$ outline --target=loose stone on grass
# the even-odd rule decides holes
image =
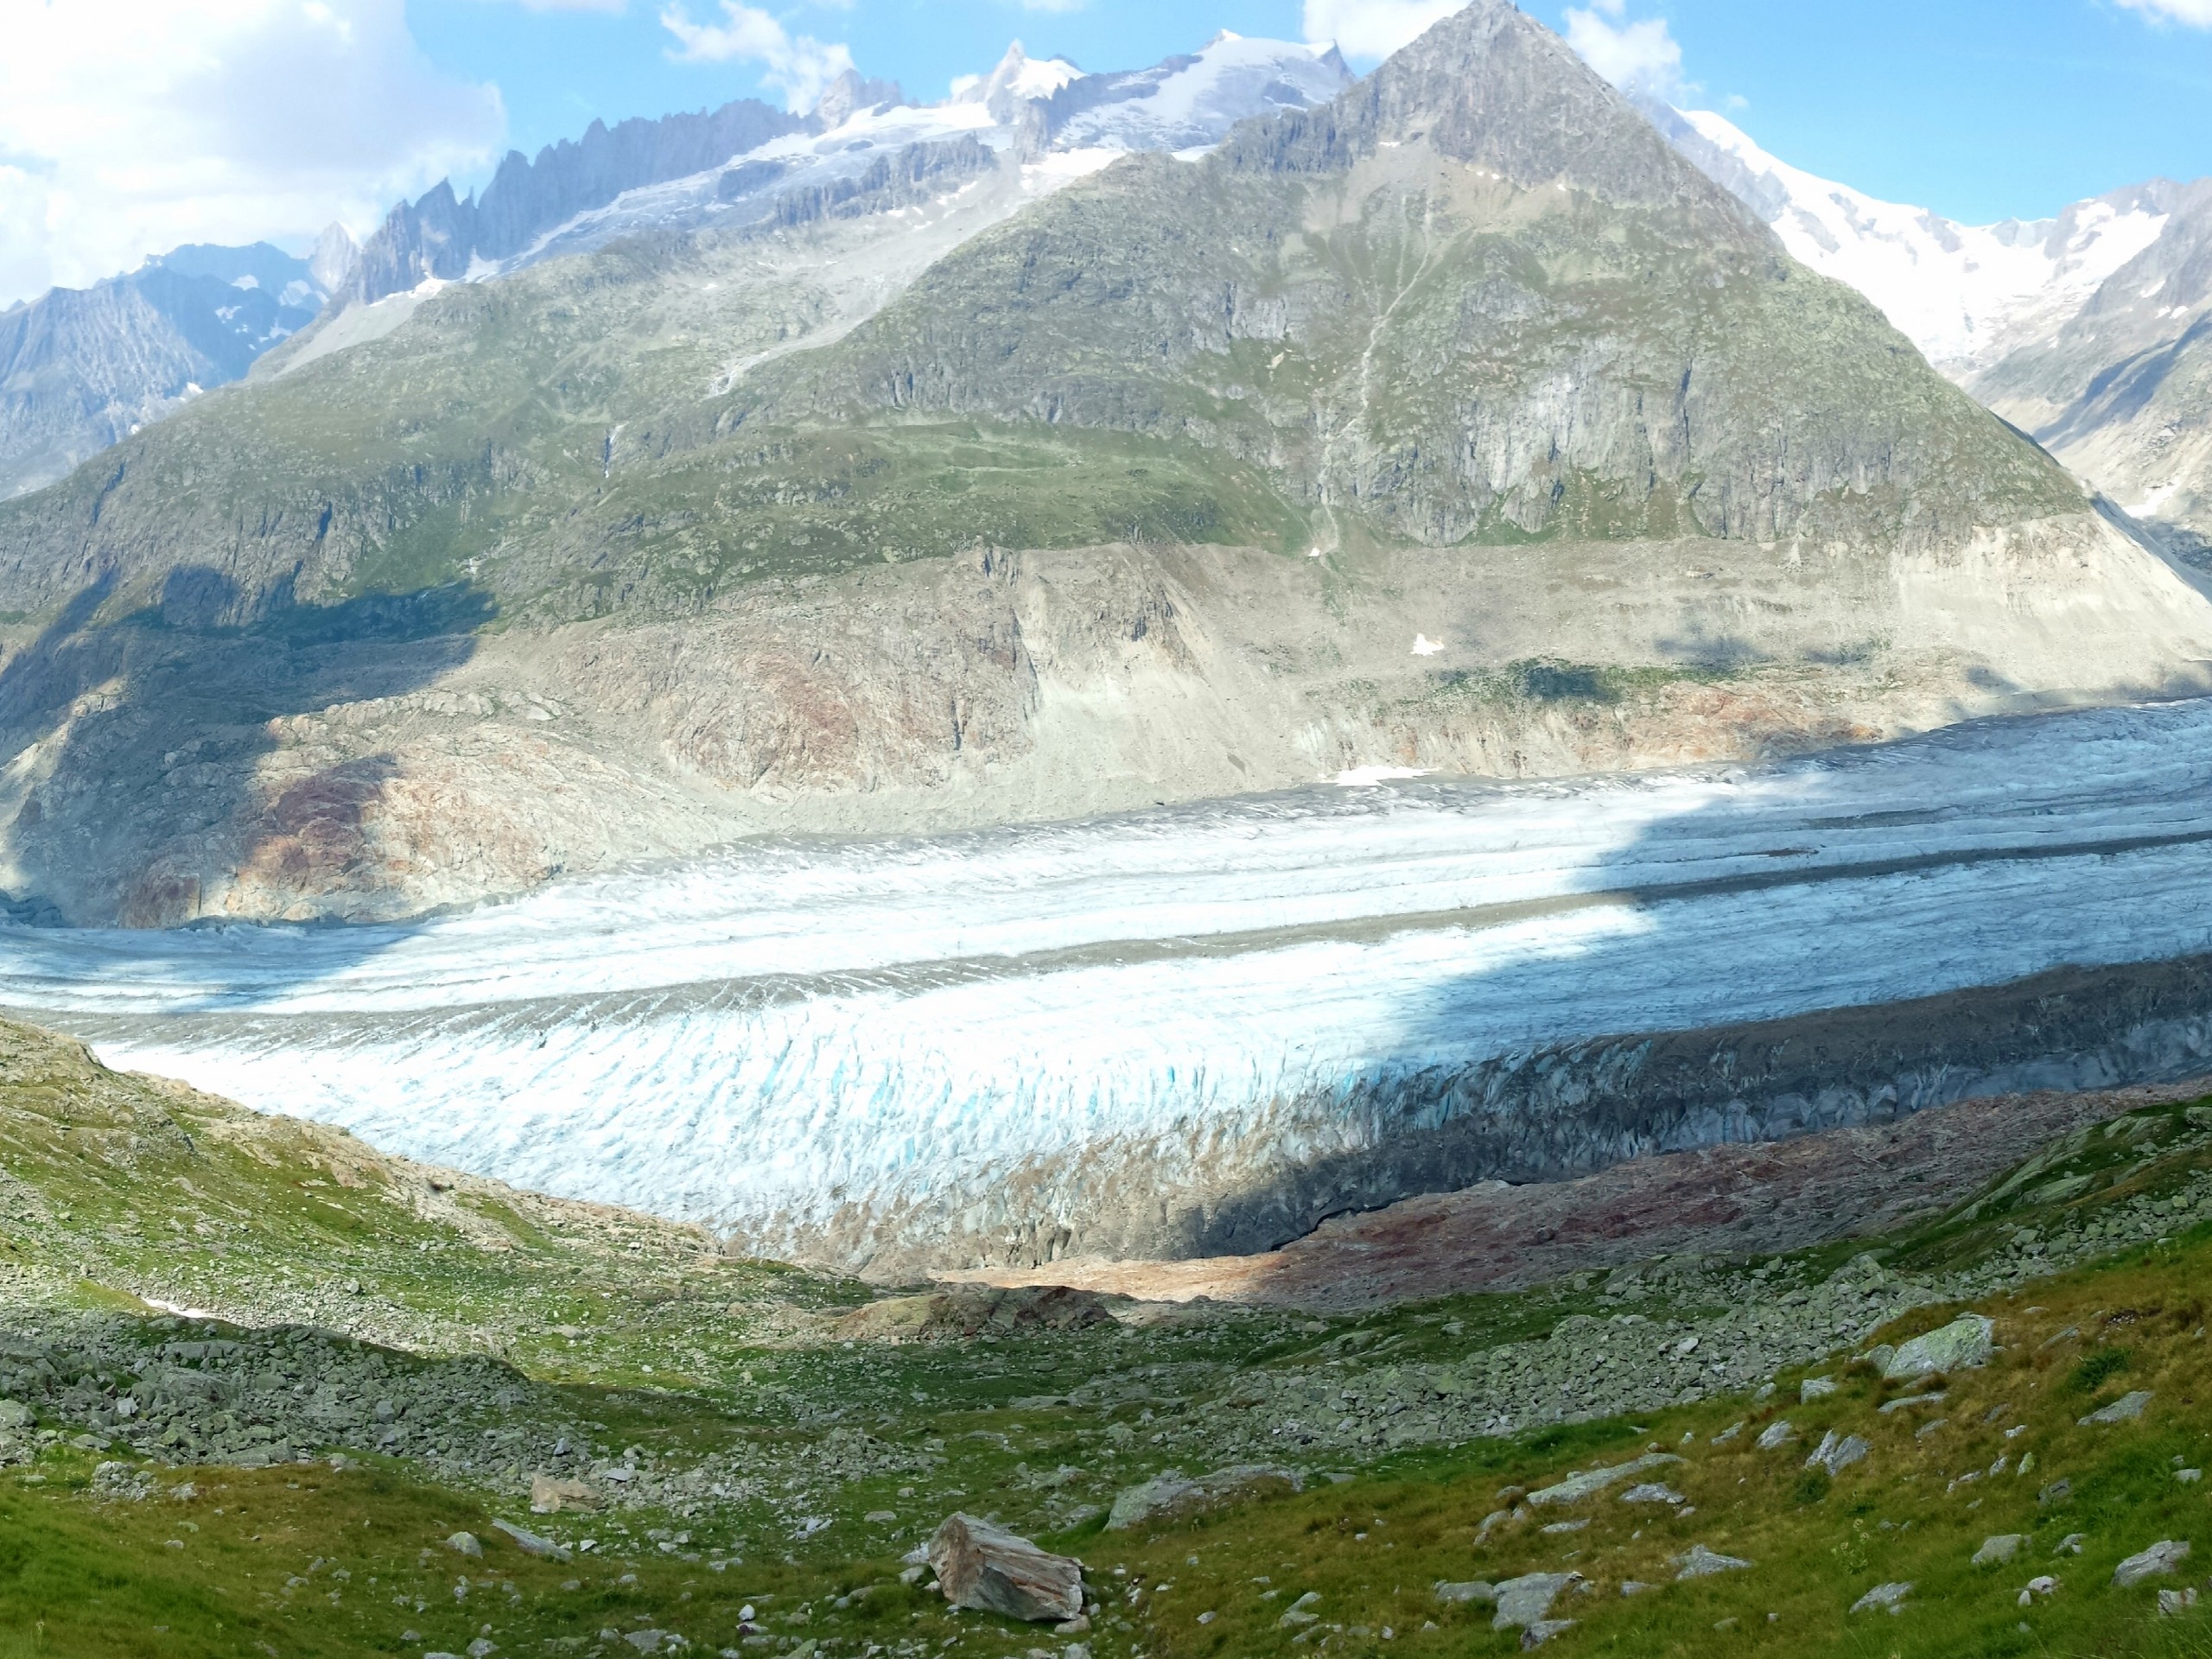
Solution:
[[[2162,1541],[2122,1560],[2114,1570],[2112,1582],[2114,1588],[2128,1589],[2152,1577],[2172,1574],[2190,1554],[2192,1548],[2188,1541]]]

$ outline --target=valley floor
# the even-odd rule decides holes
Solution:
[[[339,1133],[257,1118],[207,1096],[105,1071],[73,1044],[9,1027],[0,1045],[0,1138],[7,1201],[0,1310],[0,1655],[632,1654],[1195,1656],[1513,1652],[1536,1630],[1562,1653],[2184,1654],[2212,1639],[2212,1606],[2187,1605],[2204,1553],[2117,1586],[2122,1563],[2159,1544],[2212,1546],[2203,1287],[2212,1267],[2212,1103],[2145,1096],[2080,1103],[2032,1157],[1919,1215],[1871,1194],[1884,1236],[1724,1253],[1679,1249],[1500,1290],[1318,1311],[960,1286],[896,1297],[714,1253],[700,1233],[393,1160]],[[901,1559],[953,1510],[987,1513],[1086,1564],[1089,1628],[1058,1632],[949,1608]],[[1885,1376],[1897,1346],[1973,1309],[1993,1319],[1992,1352],[1954,1351],[1942,1372]],[[1261,1466],[1179,1508],[1151,1480]],[[1636,1469],[1550,1493],[1572,1471]]]

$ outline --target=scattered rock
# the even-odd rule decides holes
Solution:
[[[1986,1365],[1993,1351],[1993,1321],[1986,1316],[1968,1314],[1901,1345],[1883,1368],[1884,1376],[1895,1380]]]
[[[1987,1537],[1972,1558],[1972,1565],[1981,1566],[2008,1564],[2015,1559],[2025,1539],[2024,1535],[2006,1534]]]
[[[948,1601],[955,1605],[993,1611],[1031,1623],[1058,1623],[1082,1612],[1082,1567],[1077,1560],[1046,1552],[1029,1541],[977,1518],[957,1512],[942,1524],[930,1543],[928,1560]]]
[[[999,1287],[978,1285],[959,1285],[922,1295],[881,1300],[851,1312],[836,1321],[833,1333],[841,1339],[896,1342],[956,1340],[1030,1331],[1068,1332],[1113,1322],[1105,1301],[1094,1294],[1060,1287]]]
[[[2038,1493],[2038,1506],[2047,1506],[2063,1502],[2071,1496],[2072,1489],[2070,1478],[2063,1478],[2043,1487]]]
[[[1254,1465],[1229,1467],[1192,1480],[1170,1470],[1116,1496],[1106,1524],[1109,1530],[1127,1529],[1156,1521],[1179,1519],[1233,1503],[1260,1497],[1298,1493],[1303,1490],[1303,1478],[1297,1471],[1280,1467]]]
[[[2198,1592],[2195,1586],[2189,1586],[2183,1589],[2161,1589],[2158,1595],[2158,1611],[2162,1617],[2174,1617],[2196,1605],[2198,1599]]]
[[[2068,1534],[2052,1551],[2053,1558],[2062,1554],[2081,1555],[2083,1552],[2088,1540],[2088,1535],[2081,1533]]]
[[[537,1535],[516,1524],[502,1520],[493,1520],[492,1527],[505,1536],[524,1553],[536,1557],[564,1562],[571,1559],[571,1552],[565,1547],[554,1541]]]
[[[1462,1582],[1439,1581],[1434,1587],[1434,1596],[1440,1603],[1446,1605],[1464,1605],[1478,1602],[1488,1603],[1496,1600],[1496,1587],[1491,1582],[1477,1580]]]
[[[1839,1384],[1833,1377],[1822,1376],[1805,1379],[1800,1385],[1801,1403],[1808,1403],[1834,1395],[1838,1391]]]
[[[2059,1589],[2059,1580],[2049,1575],[2040,1575],[2031,1580],[2018,1594],[2018,1605],[2029,1606],[2037,1598],[2047,1598]]]
[[[2152,1392],[2140,1390],[2131,1392],[2110,1404],[2080,1419],[2080,1426],[2109,1426],[2139,1419],[2154,1395]]]
[[[1620,1501],[1631,1503],[1654,1503],[1678,1506],[1688,1502],[1683,1495],[1662,1484],[1648,1483],[1637,1485],[1623,1495]]]
[[[2190,1554],[2192,1548],[2188,1541],[2162,1541],[2121,1561],[2115,1569],[2112,1581],[2114,1588],[2130,1588],[2152,1577],[2172,1574]]]
[[[1495,1586],[1497,1612],[1492,1624],[1495,1630],[1527,1629],[1546,1623],[1553,1604],[1561,1592],[1582,1580],[1582,1575],[1573,1572],[1558,1573],[1532,1573]]]
[[[1522,1650],[1529,1650],[1541,1646],[1573,1626],[1575,1621],[1570,1619],[1554,1620],[1539,1620],[1523,1629],[1521,1643]]]
[[[1872,1450],[1869,1443],[1856,1434],[1841,1435],[1831,1429],[1824,1436],[1818,1448],[1807,1460],[1806,1468],[1822,1467],[1832,1476],[1866,1458]]]
[[[1696,1543],[1684,1554],[1675,1559],[1677,1581],[1684,1581],[1728,1572],[1751,1569],[1754,1564],[1746,1560],[1719,1554],[1701,1543]]]
[[[1882,1415],[1918,1407],[1941,1404],[1948,1398],[1945,1391],[1939,1389],[1925,1393],[1905,1396],[1885,1403],[1878,1409]]]
[[[1890,1582],[1876,1586],[1859,1599],[1850,1610],[1853,1614],[1871,1611],[1885,1611],[1894,1615],[1900,1614],[1914,1586],[1911,1582]]]
[[[1651,1453],[1618,1465],[1576,1473],[1553,1485],[1529,1494],[1526,1502],[1532,1506],[1543,1506],[1576,1502],[1648,1471],[1682,1464],[1684,1459],[1674,1454]]]
[[[465,1530],[456,1532],[445,1540],[445,1548],[470,1559],[480,1559],[484,1554],[482,1543],[474,1535]]]
[[[1796,1433],[1791,1423],[1787,1419],[1780,1419],[1768,1427],[1758,1438],[1755,1443],[1757,1448],[1764,1451],[1776,1450],[1788,1444],[1796,1438]]]

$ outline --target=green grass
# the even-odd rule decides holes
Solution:
[[[355,1454],[353,1467],[159,1469],[146,1502],[103,1500],[89,1484],[99,1454],[60,1439],[0,1480],[1,1653],[356,1655],[461,1649],[488,1623],[503,1653],[590,1651],[601,1629],[673,1629],[709,1652],[734,1643],[748,1600],[769,1632],[832,1659],[905,1643],[1022,1656],[1039,1633],[946,1607],[898,1577],[898,1554],[953,1508],[991,1512],[1085,1560],[1107,1605],[1088,1642],[1099,1659],[1294,1652],[1281,1611],[1312,1590],[1329,1653],[1472,1655],[1518,1650],[1483,1608],[1440,1606],[1433,1583],[1573,1569],[1596,1587],[1563,1598],[1559,1654],[2181,1655],[2202,1649],[2204,1616],[2156,1620],[2154,1588],[2111,1590],[2115,1561],[2162,1538],[2190,1539],[2212,1571],[2212,1501],[2173,1469],[2212,1466],[2206,1314],[2212,1230],[2202,1228],[1976,1301],[1999,1321],[1995,1363],[1948,1378],[1943,1432],[1917,1439],[1929,1408],[1881,1413],[1905,1388],[1831,1361],[1840,1392],[1802,1407],[1792,1373],[1764,1404],[1744,1396],[1373,1458],[1312,1448],[1307,1491],[1139,1534],[1103,1532],[1102,1503],[1169,1462],[1187,1468],[1245,1373],[1349,1361],[1371,1376],[1542,1335],[1567,1314],[1693,1312],[1712,1281],[1663,1265],[1617,1294],[1595,1273],[1507,1295],[1466,1296],[1338,1318],[1200,1312],[1160,1324],[963,1343],[843,1346],[828,1319],[866,1293],[770,1265],[713,1259],[683,1230],[601,1217],[473,1185],[426,1196],[416,1173],[346,1138],[102,1071],[73,1046],[11,1027],[0,1058],[0,1153],[16,1198],[0,1261],[54,1320],[124,1312],[153,1343],[174,1332],[135,1299],[156,1276],[181,1291],[280,1300],[303,1282],[359,1281],[348,1318],[410,1321],[423,1353],[503,1352],[523,1396],[499,1421],[560,1421],[671,1466],[707,1456],[750,1473],[728,1497],[536,1518],[498,1471],[442,1484],[422,1465]],[[2142,1111],[2059,1143],[1958,1210],[1890,1241],[1845,1240],[1793,1257],[1789,1282],[1817,1282],[1862,1251],[1970,1276],[2014,1262],[2025,1231],[2058,1242],[2180,1189],[2207,1161],[2202,1104]],[[1547,1510],[1477,1529],[1523,1490],[1658,1446],[1688,1460],[1663,1473],[1696,1513],[1593,1499],[1567,1512],[1586,1529],[1548,1535]],[[596,1548],[563,1566],[526,1558],[489,1531],[502,1517]],[[1804,1456],[1827,1428],[1866,1437],[1873,1455],[1834,1478],[1808,1472]],[[1753,1571],[1676,1586],[1668,1563],[1694,1542],[1754,1561]],[[2139,1423],[2089,1429],[2078,1418],[2136,1388],[2156,1396]],[[1848,1611],[1866,1588],[1891,1579],[1918,1586],[1902,1617]],[[1971,1567],[1983,1538],[2012,1531],[2031,1541],[2011,1568]],[[1799,1430],[1789,1450],[1759,1452],[1752,1438],[1779,1415]],[[441,1541],[462,1527],[487,1541],[480,1564],[447,1553]],[[2046,1570],[2064,1587],[2023,1611],[2019,1588]],[[1926,1307],[1884,1334],[1898,1341],[1956,1311]],[[1066,1397],[1103,1378],[1116,1390],[1082,1406]],[[2079,1531],[2085,1553],[2052,1563],[2051,1548]]]

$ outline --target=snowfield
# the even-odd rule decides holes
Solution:
[[[674,868],[634,870],[404,928],[228,927],[161,934],[0,929],[0,1002],[89,1038],[109,1063],[172,1075],[262,1109],[341,1123],[382,1147],[541,1189],[697,1219],[800,1251],[856,1213],[947,1215],[1030,1180],[1040,1211],[1078,1206],[1129,1167],[1167,1185],[1339,1154],[1385,1131],[1359,1102],[1377,1081],[1599,1035],[1707,1027],[2004,982],[2052,967],[2158,960],[2212,950],[2212,704],[2187,703],[1994,722],[1764,769],[1523,785],[1408,779],[944,839],[763,842]]]

